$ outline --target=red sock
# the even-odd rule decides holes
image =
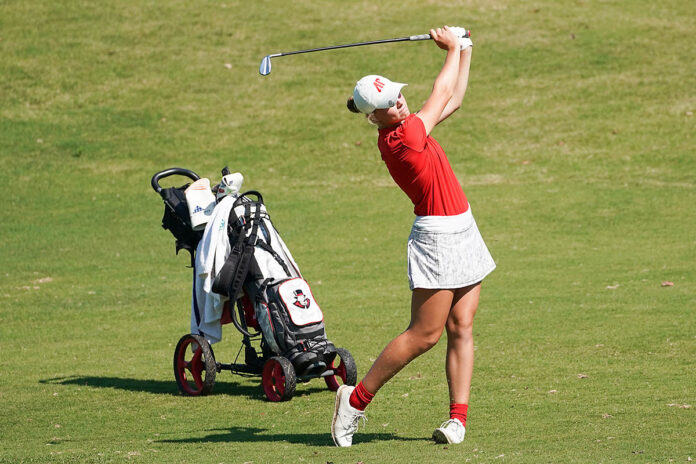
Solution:
[[[467,413],[468,409],[468,404],[450,403],[450,419],[458,419],[462,424],[462,425],[466,426]]]
[[[361,381],[353,391],[350,397],[349,402],[351,406],[359,410],[364,410],[371,401],[375,395],[366,390]]]

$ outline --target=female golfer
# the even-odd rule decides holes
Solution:
[[[434,346],[445,328],[447,332],[446,372],[450,398],[450,418],[433,432],[433,440],[443,443],[460,443],[464,437],[474,359],[473,320],[478,305],[481,282],[496,266],[478,230],[467,200],[442,148],[430,135],[432,129],[459,108],[467,87],[472,43],[464,34],[464,29],[444,27],[430,30],[430,35],[439,48],[447,51],[445,62],[434,83],[432,92],[421,110],[412,115],[401,92],[405,84],[395,83],[382,76],[370,75],[359,79],[347,104],[351,111],[364,113],[370,121],[378,127],[378,146],[389,173],[414,204],[415,219],[408,242],[408,274],[412,292],[411,319],[408,328],[388,344],[357,387],[342,385],[337,393],[331,431],[336,446],[351,446],[353,436],[366,407],[382,386],[412,360]]]

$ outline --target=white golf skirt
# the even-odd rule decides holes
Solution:
[[[408,274],[411,291],[416,288],[437,289],[451,289],[465,287],[481,281],[495,269],[496,265],[479,231],[470,208],[466,212],[456,216],[416,216],[408,242]]]

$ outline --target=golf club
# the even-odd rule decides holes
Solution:
[[[313,52],[327,50],[352,47],[385,43],[409,41],[418,41],[431,39],[430,34],[423,34],[421,35],[417,35],[399,38],[389,39],[348,44],[325,47],[272,54],[265,56],[260,64],[259,73],[264,76],[266,76],[271,73],[271,58],[290,55]],[[464,37],[470,37],[470,31],[466,30]]]

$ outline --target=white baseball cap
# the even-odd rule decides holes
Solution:
[[[384,109],[392,107],[396,104],[400,91],[406,84],[393,82],[385,77],[377,75],[367,75],[357,82],[353,92],[353,97],[356,107],[362,112],[367,114],[371,113],[376,109]]]

